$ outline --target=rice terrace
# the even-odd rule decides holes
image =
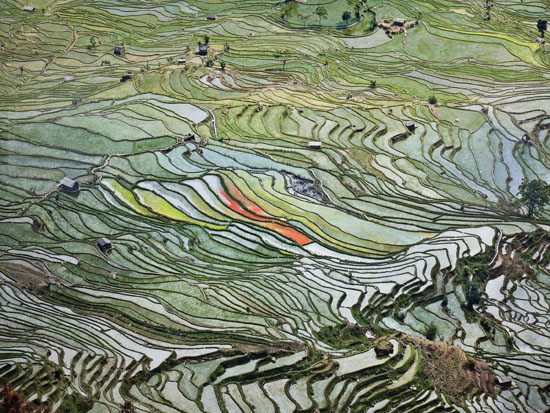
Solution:
[[[549,0],[0,0],[0,413],[37,412],[83,413],[199,413],[550,412],[550,49]]]

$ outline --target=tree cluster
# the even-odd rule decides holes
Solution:
[[[5,380],[2,385],[3,386],[1,392],[2,401],[0,405],[0,413],[47,413],[51,412],[51,408],[48,406],[43,407],[33,402],[28,401],[18,392],[14,391],[10,383]]]

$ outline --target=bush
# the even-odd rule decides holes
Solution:
[[[85,397],[75,392],[65,397],[58,410],[65,413],[68,412],[75,413],[84,412],[90,410],[93,406],[93,402]]]
[[[427,328],[425,332],[425,337],[430,340],[434,340],[436,337],[438,332],[437,329],[436,325],[432,322]]]

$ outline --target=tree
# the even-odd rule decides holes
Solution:
[[[284,21],[295,12],[298,6],[296,2],[292,1],[292,2],[285,3],[281,12],[281,17],[283,21]]]
[[[97,45],[97,38],[96,36],[92,36],[90,39],[90,48],[95,48]]]
[[[204,37],[204,44],[206,45],[210,44],[209,43],[210,38],[208,34],[205,34]]]
[[[226,64],[226,63],[222,61],[220,62],[221,70],[223,71],[225,70]]]
[[[355,17],[358,19],[360,19],[361,15],[361,5],[359,4],[355,4],[354,8],[355,12]]]
[[[493,5],[489,3],[489,0],[486,0],[485,6],[486,10],[486,18],[487,20],[491,20],[491,16],[490,14],[491,10],[493,7]]]
[[[344,11],[342,15],[342,20],[346,22],[346,25],[349,25],[349,21],[351,18],[351,13],[348,11]]]
[[[435,95],[433,95],[429,97],[428,102],[428,103],[432,105],[436,105],[437,103],[437,97],[436,99]]]
[[[287,59],[287,54],[289,53],[285,50],[276,50],[274,53],[274,57],[278,59],[282,57],[283,57],[283,65],[282,70],[284,71]]]
[[[544,33],[547,29],[547,20],[539,19],[537,23],[537,30],[541,33],[541,37],[545,38],[544,37]]]
[[[327,11],[325,7],[320,6],[318,7],[317,7],[314,13],[314,14],[318,16],[319,20],[319,25],[321,25],[321,19],[327,19],[328,12]]]
[[[478,284],[474,282],[468,282],[466,285],[466,298],[469,309],[470,308],[480,303],[482,294]]]
[[[130,400],[126,400],[123,405],[121,405],[120,409],[120,413],[136,413],[136,409],[133,405],[133,404]]]
[[[539,180],[535,180],[528,182],[524,182],[519,186],[520,202],[521,206],[526,207],[528,211],[527,215],[530,219],[533,217],[537,208],[542,208],[550,202],[550,186],[543,181]]]
[[[24,66],[20,66],[19,68],[20,72],[20,76],[22,77],[24,69]]]

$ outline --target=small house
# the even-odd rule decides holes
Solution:
[[[114,55],[123,56],[125,53],[125,46],[115,46],[114,49]]]
[[[97,244],[98,248],[103,252],[105,252],[112,249],[112,243],[107,239],[103,237],[98,239]]]
[[[196,140],[196,138],[194,134],[190,134],[186,136],[185,136],[183,140],[185,141],[183,142],[195,142]]]
[[[398,26],[404,26],[406,22],[406,20],[402,18],[395,18],[394,21],[393,25]]]
[[[322,149],[322,142],[318,141],[310,141],[308,144],[308,148],[311,149]]]
[[[82,103],[83,99],[81,97],[77,97],[72,100],[72,105],[77,105]]]
[[[29,5],[23,7],[23,9],[24,11],[33,12],[35,11],[35,7],[31,6],[27,6]]]
[[[533,143],[530,136],[528,134],[524,134],[521,138],[521,142],[529,146],[533,146]]]
[[[538,44],[542,46],[543,45],[546,43],[545,39],[538,37],[536,40]]]
[[[125,82],[132,79],[132,75],[130,74],[126,74],[121,77],[120,82]]]
[[[60,181],[59,185],[59,189],[64,192],[68,192],[70,193],[77,192],[79,189],[79,183],[67,177],[65,177]]]
[[[405,125],[407,129],[411,132],[414,132],[417,126],[415,122],[411,121],[407,121]]]
[[[72,75],[68,75],[64,77],[64,82],[70,82],[75,80],[75,77]]]
[[[207,14],[206,18],[207,20],[211,20],[213,21],[217,20],[217,15],[215,14]]]
[[[201,56],[207,55],[208,51],[208,45],[199,45],[199,55],[203,55]]]
[[[496,379],[496,384],[502,387],[511,388],[515,387],[518,385],[517,384],[510,375],[504,375],[502,376],[497,376]]]
[[[185,64],[186,62],[186,58],[181,58],[177,60],[177,64]]]

